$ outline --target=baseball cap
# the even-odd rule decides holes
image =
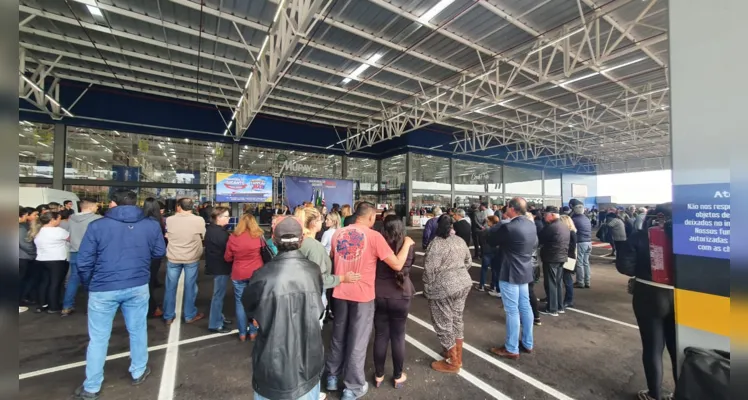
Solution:
[[[303,233],[302,226],[296,218],[288,217],[278,222],[273,231],[273,236],[277,241],[282,243],[297,242],[301,240]]]

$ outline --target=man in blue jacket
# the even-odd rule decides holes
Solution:
[[[590,220],[584,213],[584,204],[580,201],[576,199],[571,199],[569,205],[572,209],[572,219],[577,231],[576,235],[577,241],[576,276],[576,282],[574,287],[579,288],[590,288],[590,256],[592,249],[592,245],[591,241],[592,235],[592,225]]]
[[[162,258],[165,254],[165,242],[158,222],[146,217],[136,204],[137,198],[133,191],[119,190],[113,194],[109,210],[105,217],[90,223],[80,245],[77,259],[80,282],[89,291],[88,318],[89,343],[86,358],[86,380],[75,392],[78,399],[98,399],[103,379],[104,366],[114,317],[118,309],[121,308],[130,338],[130,352],[131,364],[129,370],[133,379],[132,385],[138,385],[144,382],[150,373],[148,366],[147,333],[146,321],[149,302],[150,259]]]

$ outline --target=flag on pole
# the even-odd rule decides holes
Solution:
[[[324,207],[325,205],[326,207],[325,201],[324,192],[323,190],[319,190],[321,191],[320,201],[320,205]]]

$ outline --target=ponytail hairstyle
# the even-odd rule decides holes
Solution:
[[[392,250],[397,254],[402,248],[404,242],[405,234],[404,224],[400,218],[395,215],[390,215],[384,218],[382,233],[386,241]],[[400,289],[403,289],[405,280],[402,271],[398,271],[396,274],[396,283]]]
[[[312,207],[305,207],[307,208],[298,209],[294,216],[299,220],[302,226],[303,230],[303,235],[306,237],[311,237],[312,233],[310,228],[314,222],[321,219],[321,214],[316,208]]]

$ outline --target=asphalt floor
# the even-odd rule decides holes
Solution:
[[[465,311],[465,345],[462,374],[454,375],[437,373],[429,367],[441,348],[431,326],[431,320],[426,298],[418,294],[413,300],[406,330],[407,352],[405,367],[408,380],[404,389],[394,389],[389,377],[380,389],[371,388],[364,399],[561,399],[633,399],[638,390],[645,388],[639,334],[631,306],[631,297],[626,291],[627,278],[617,273],[609,258],[602,257],[610,251],[601,246],[592,250],[592,288],[575,290],[575,307],[558,317],[542,316],[542,325],[534,328],[535,352],[516,361],[500,359],[487,352],[490,347],[502,345],[505,332],[505,317],[500,299],[475,290],[469,295]],[[221,335],[208,333],[207,318],[192,324],[180,324],[178,336],[173,333],[170,341],[170,328],[159,319],[148,319],[149,363],[153,373],[143,385],[132,387],[128,369],[129,340],[122,316],[118,313],[114,323],[101,398],[108,400],[159,399],[198,400],[217,399],[226,400],[251,398],[252,388],[251,343],[239,343],[236,333]],[[19,399],[69,399],[85,377],[85,355],[88,340],[86,314],[80,311],[66,318],[29,312],[19,315]],[[212,279],[200,269],[197,307],[201,312],[208,313],[212,291]],[[412,230],[408,233],[417,243],[416,266],[422,266],[423,258],[420,247],[421,230]],[[234,319],[233,291],[228,289],[224,309],[227,318]],[[410,274],[417,291],[422,290],[422,270],[417,267]],[[665,362],[664,389],[673,390],[672,373]],[[373,377],[371,341],[367,359],[367,376]],[[325,343],[329,343],[331,324],[326,324],[323,332]],[[78,310],[85,309],[85,293],[79,293]],[[480,268],[476,267],[470,271],[474,280],[479,280]],[[329,399],[340,399],[341,392],[327,394]],[[536,296],[544,297],[542,285],[537,285]],[[389,362],[386,371],[391,374]]]

